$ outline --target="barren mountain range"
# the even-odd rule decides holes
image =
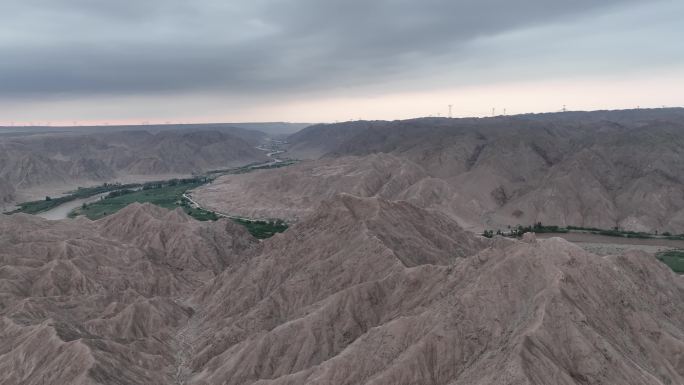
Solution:
[[[235,262],[239,255],[246,254],[257,243],[243,228],[228,221],[205,223],[195,221],[179,211],[170,212],[154,206],[132,205],[113,216],[95,223],[82,219],[54,222],[23,214],[0,218],[1,302],[0,382],[4,384],[67,384],[140,383],[154,384],[171,383],[176,349],[175,330],[187,322],[194,312],[178,300],[186,297],[196,288]]]
[[[286,232],[259,243],[242,228],[226,220],[201,223],[180,212],[136,204],[95,223],[85,219],[49,221],[23,214],[0,217],[0,382],[7,384],[368,384],[678,384],[684,382],[684,281],[650,255],[638,253],[605,257],[595,256],[561,239],[487,240],[465,231],[450,217],[402,202],[340,194],[322,202],[317,209]]]
[[[290,155],[313,158],[288,167],[226,176],[191,193],[202,206],[230,214],[292,220],[289,230],[260,241],[230,219],[200,222],[177,210],[136,203],[95,222],[84,217],[53,221],[25,214],[0,215],[0,384],[304,385],[639,384],[684,384],[684,276],[676,274],[652,255],[638,250],[600,257],[560,238],[538,239],[530,232],[521,239],[479,236],[465,228],[543,221],[550,224],[614,225],[677,230],[684,207],[681,110],[662,110],[507,117],[459,120],[435,119],[389,122],[358,122],[310,127],[288,139]],[[101,178],[138,173],[184,172],[265,156],[254,148],[264,137],[252,131],[114,131],[105,134],[59,133],[3,136],[1,190],[6,193],[54,178]]]
[[[661,109],[515,116],[478,119],[449,119],[429,118],[394,122],[366,121],[311,126],[289,137],[289,156],[315,160],[281,170],[262,171],[252,174],[227,176],[193,193],[198,201],[217,210],[231,214],[296,219],[309,212],[321,201],[341,192],[409,201],[420,206],[444,212],[468,228],[504,228],[509,225],[537,223],[607,228],[618,227],[636,231],[684,233],[684,113],[684,109]]]
[[[184,175],[216,168],[242,165],[266,159],[264,153],[254,148],[266,137],[263,133],[243,129],[187,130],[166,130],[155,132],[145,131],[139,127],[136,131],[89,132],[83,129],[73,132],[19,133],[0,137],[0,181],[4,180],[18,192],[42,186],[67,186],[73,188],[75,184],[108,181],[131,176]],[[0,187],[0,195],[7,201],[10,194]]]
[[[283,168],[281,172],[267,172],[257,171],[228,178],[221,178],[216,182],[193,191],[192,196],[206,207],[210,209],[247,217],[260,218],[283,218],[291,221],[300,219],[311,213],[322,201],[330,198],[339,193],[347,193],[362,197],[375,196],[394,199],[425,176],[423,169],[413,163],[390,154],[381,153],[361,157],[351,156],[336,158],[327,158],[314,161],[305,161],[295,166]]]

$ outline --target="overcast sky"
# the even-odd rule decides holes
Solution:
[[[311,122],[356,119],[388,119],[447,114],[451,103],[454,116],[479,116],[506,111],[512,113],[574,109],[627,108],[639,106],[684,105],[684,52],[681,41],[684,36],[684,0],[584,0],[83,0],[4,0],[0,2],[0,124],[101,123],[244,121],[290,121]]]

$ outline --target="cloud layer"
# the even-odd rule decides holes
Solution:
[[[453,86],[541,77],[578,76],[643,68],[655,65],[681,67],[684,54],[673,48],[684,29],[677,20],[684,7],[675,0],[659,0],[645,5],[637,0],[420,0],[190,0],[10,0],[0,3],[0,113],[4,102],[79,99],[94,97],[146,97],[196,94],[252,98],[279,98],[359,88],[370,94],[447,85]]]
[[[476,39],[532,26],[565,20],[633,2],[628,0],[593,1],[505,0],[422,0],[327,0],[244,1],[185,0],[23,0],[4,2],[0,11],[3,15],[0,70],[0,94],[5,97],[59,93],[68,94],[162,92],[204,89],[254,93],[281,91],[291,89],[355,85],[373,79],[381,80],[397,76],[439,58],[454,60],[466,44]]]

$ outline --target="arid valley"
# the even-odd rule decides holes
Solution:
[[[684,385],[684,49],[684,0],[419,0],[1,0],[0,13],[0,385]]]
[[[72,206],[70,218],[51,220],[23,212],[37,206],[25,205],[0,219],[2,384],[140,384],[583,384],[587,383],[674,384],[684,381],[684,280],[680,269],[684,210],[683,109],[516,116],[479,119],[425,119],[391,122],[372,121],[309,126],[294,134],[273,136],[259,131],[224,127],[199,131],[175,127],[150,133],[141,127],[112,134],[59,132],[6,134],[0,143],[14,162],[4,161],[5,201],[70,184],[79,194],[98,193],[92,202]],[[70,204],[53,193],[46,208]],[[127,149],[144,141],[145,155]],[[173,162],[162,159],[163,153],[173,153]]]

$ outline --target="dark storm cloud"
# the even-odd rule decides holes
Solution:
[[[592,14],[634,0],[579,0],[575,1],[547,0],[376,0],[284,0],[280,1],[156,0],[11,0],[0,5],[0,97],[108,94],[151,94],[202,90],[254,94],[350,85],[399,77],[405,71],[435,60],[458,60],[461,48],[476,38]]]

